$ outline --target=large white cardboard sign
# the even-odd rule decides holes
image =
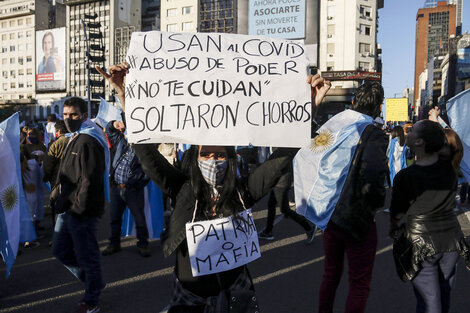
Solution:
[[[239,219],[233,219],[232,217],[220,218],[212,220],[188,223],[186,225],[186,235],[193,277],[227,271],[245,265],[260,257],[261,253],[256,229],[251,210],[246,210],[239,213]]]
[[[311,106],[310,87],[306,82],[308,64],[305,47],[298,42],[254,36],[212,33],[172,33],[156,32],[133,32],[126,60],[131,65],[126,80],[126,114],[129,142],[137,143],[173,142],[210,145],[243,145],[300,147],[308,144],[310,137]]]

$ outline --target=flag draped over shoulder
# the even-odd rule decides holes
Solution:
[[[105,159],[104,185],[105,201],[110,202],[109,170],[110,160],[110,154],[108,144],[102,131],[99,130],[98,127],[89,126],[84,121],[78,131],[73,133],[68,133],[64,136],[71,137],[78,133],[79,134],[85,134],[91,136],[98,141],[103,148],[104,149]]]
[[[393,182],[394,178],[398,172],[406,167],[406,153],[407,147],[405,146],[401,147],[399,144],[398,138],[394,138],[390,141],[388,153],[390,178],[390,180],[393,187]]]
[[[147,227],[149,234],[149,238],[154,239],[160,238],[160,235],[163,230],[164,220],[164,211],[161,191],[151,180],[145,188],[145,202],[144,209]],[[121,234],[123,237],[128,236],[136,236],[135,223],[133,217],[128,208],[127,207],[123,215],[122,230]]]
[[[460,164],[461,170],[467,180],[470,181],[470,124],[469,120],[470,112],[470,89],[467,89],[449,100],[446,105],[447,113],[449,120],[451,128],[456,131],[460,138],[462,142],[464,150],[463,158]]]
[[[0,178],[0,253],[6,264],[6,275],[8,278],[12,266],[16,257],[20,240],[20,216],[21,212],[20,208],[21,204],[20,199],[22,189],[21,180],[19,149],[19,122],[18,113],[0,124],[0,163],[2,168]],[[31,218],[29,220],[32,227]]]
[[[114,120],[118,121],[122,121],[122,111],[121,109],[110,104],[105,100],[102,98],[100,98],[100,104],[98,113],[96,117],[95,122],[101,126],[102,128],[106,128],[107,123]]]
[[[340,196],[348,174],[351,162],[362,133],[367,126],[373,124],[372,117],[350,110],[346,110],[336,115],[325,123],[318,131],[318,135],[313,139],[310,147],[301,148],[294,159],[294,178],[295,200],[298,213],[304,216],[322,230],[326,228]]]

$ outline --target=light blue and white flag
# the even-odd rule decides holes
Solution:
[[[388,152],[390,180],[393,187],[393,182],[394,178],[398,172],[406,167],[406,158],[407,146],[400,146],[399,140],[397,137],[390,140]]]
[[[114,120],[118,121],[122,121],[122,110],[119,108],[108,103],[107,101],[100,97],[100,104],[98,113],[95,120],[95,123],[99,124],[102,128],[106,128],[107,123]]]
[[[325,229],[333,213],[348,175],[351,162],[362,133],[367,126],[373,124],[373,118],[350,109],[337,114],[329,120],[318,130],[318,134],[312,141],[311,146],[303,148],[298,152],[294,160],[294,180],[295,200],[298,213],[304,216],[322,230]]]
[[[19,123],[18,114],[15,114],[7,120],[0,124],[0,163],[2,168],[0,176],[0,253],[6,264],[6,276],[9,276],[17,254],[20,237],[20,205],[21,183],[19,148]]]
[[[468,89],[451,98],[447,103],[446,107],[450,125],[453,130],[457,132],[462,142],[464,150],[464,154],[460,166],[462,172],[468,181],[470,181],[470,111],[470,89]]]
[[[149,234],[149,239],[156,239],[160,238],[160,235],[163,230],[164,222],[164,210],[162,198],[162,193],[160,189],[151,181],[150,181],[144,190],[145,192],[145,204],[144,209],[147,227]],[[122,231],[121,234],[123,237],[130,236],[136,236],[136,232],[134,219],[130,211],[127,207],[123,215]]]

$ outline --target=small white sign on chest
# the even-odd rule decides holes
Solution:
[[[193,277],[227,271],[242,266],[251,262],[261,256],[257,232],[251,211],[250,209],[239,213],[238,218],[226,217],[212,220],[195,222],[186,224],[186,234]]]

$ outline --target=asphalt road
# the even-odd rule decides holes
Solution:
[[[259,241],[262,245],[262,257],[249,265],[254,281],[262,312],[275,313],[295,313],[317,312],[318,296],[323,268],[323,245],[321,235],[310,244],[306,244],[304,231],[291,220],[283,219],[274,229],[275,241]],[[9,279],[4,281],[5,272],[3,263],[0,264],[0,312],[73,312],[81,298],[84,286],[79,282],[53,257],[47,244],[50,239],[50,235],[40,241],[42,246],[26,250],[17,259]],[[137,313],[160,312],[168,303],[172,282],[172,269],[174,258],[163,259],[160,241],[151,241],[152,256],[146,259],[139,256],[135,247],[135,239],[124,239],[123,252],[102,258],[103,275],[109,286],[101,296],[102,312],[128,312]],[[396,275],[391,252],[392,241],[387,237],[388,227],[388,215],[380,212],[377,216],[378,234],[378,247],[367,310],[368,313],[382,313],[415,312],[415,300],[410,283],[402,283]],[[469,312],[470,274],[460,261],[458,267],[457,280],[452,299],[452,313],[460,313]],[[336,296],[335,312],[343,312],[347,293],[347,265],[345,265],[344,274]],[[254,207],[257,229],[263,229],[266,215],[265,200]],[[106,214],[101,222],[99,235],[100,247],[104,249],[109,231],[109,218]],[[50,222],[47,218],[46,225],[50,234]]]

